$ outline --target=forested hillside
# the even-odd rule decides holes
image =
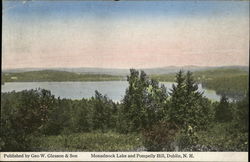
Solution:
[[[123,79],[124,81],[125,77],[123,76],[115,76],[104,74],[82,74],[69,72],[61,71],[44,70],[42,71],[32,71],[28,72],[12,73],[3,73],[2,76],[2,81],[5,82],[42,82],[44,81],[49,82],[53,82],[72,81],[100,81],[121,80]]]
[[[236,99],[242,99],[244,95],[247,92],[248,88],[248,84],[249,76],[247,71],[239,69],[232,69],[228,68],[228,69],[219,68],[219,69],[210,70],[202,71],[197,71],[193,73],[194,77],[197,82],[201,83],[204,88],[211,89],[215,90],[219,95],[225,95],[228,97]],[[152,75],[151,77],[157,80],[162,81],[174,81],[175,77],[175,74],[169,74],[165,75]]]

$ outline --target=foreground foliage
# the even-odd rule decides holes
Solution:
[[[133,134],[126,135],[113,132],[105,132],[107,133],[99,132],[93,132],[89,133],[85,133],[65,134],[55,136],[33,137],[33,141],[32,150],[41,151],[136,151],[136,149],[142,147],[142,143],[141,138],[139,135]]]

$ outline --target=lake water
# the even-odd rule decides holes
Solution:
[[[115,101],[120,101],[123,97],[125,95],[125,91],[128,86],[128,82],[126,81],[99,81],[95,82],[8,82],[1,86],[3,92],[19,91],[40,88],[50,90],[52,94],[58,97],[62,98],[75,99],[90,98],[95,95],[95,90],[96,90],[103,94],[108,96],[111,99]],[[211,90],[203,89],[200,83],[198,86],[199,87],[199,91],[204,92],[204,96],[214,101],[218,101],[220,100],[220,96],[216,94],[215,90]],[[161,82],[162,85],[163,83],[169,92],[172,87],[173,82]]]

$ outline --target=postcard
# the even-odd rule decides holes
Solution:
[[[97,1],[43,0],[2,0],[2,35],[1,114],[0,161],[243,161],[248,161],[249,128],[249,1],[210,1],[158,0],[154,1],[134,0]]]

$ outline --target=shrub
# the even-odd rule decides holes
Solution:
[[[197,143],[198,145],[198,140],[197,135],[194,130],[191,126],[188,126],[188,128],[184,130],[184,129],[178,132],[178,134],[176,136],[176,142],[178,146],[181,151],[198,151],[196,147]]]
[[[113,132],[108,132],[104,133],[100,131],[93,131],[95,132],[87,133],[78,133],[68,134],[53,136],[45,136],[39,137],[36,139],[32,139],[37,143],[34,143],[34,149],[32,150],[41,151],[95,151],[93,152],[100,151],[132,151],[137,150],[137,149],[142,147],[141,137],[139,135],[135,134],[121,134]]]
[[[231,123],[219,123],[215,124],[210,128],[206,131],[201,131],[197,133],[199,142],[199,144],[212,148],[210,151],[248,151],[248,132],[241,132],[234,127],[234,123],[229,122]]]
[[[164,121],[161,121],[152,126],[152,128],[145,130],[143,130],[143,142],[145,147],[150,151],[164,151],[162,150],[173,151],[174,149],[174,138],[177,133],[179,129],[178,128],[175,124]]]

